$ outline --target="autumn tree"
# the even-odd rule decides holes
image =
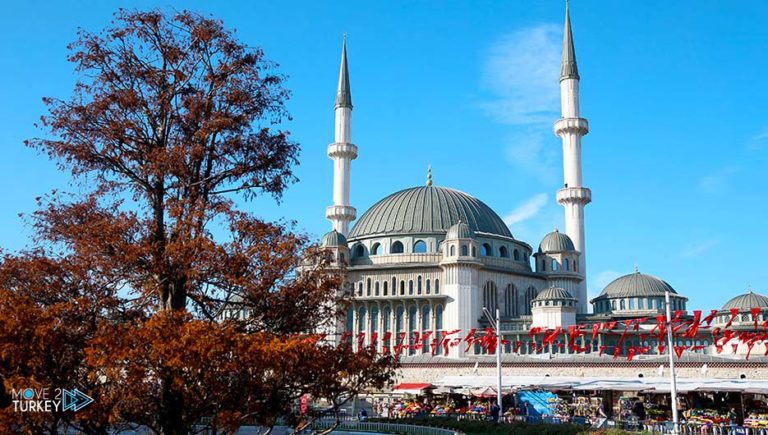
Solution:
[[[328,345],[314,334],[333,325],[348,303],[341,272],[329,267],[330,258],[287,224],[268,222],[238,207],[238,201],[268,194],[277,200],[293,181],[299,148],[278,125],[290,118],[283,105],[289,95],[274,64],[266,60],[262,51],[243,44],[219,21],[186,11],[167,15],[160,11],[139,12],[119,10],[111,26],[99,33],[80,31],[69,58],[80,78],[70,99],[44,98],[49,110],[39,123],[49,134],[26,143],[50,156],[80,184],[80,193],[67,195],[56,192],[41,199],[39,210],[28,218],[35,231],[34,246],[18,254],[6,254],[0,265],[0,366],[6,389],[34,383],[79,388],[94,395],[97,403],[81,412],[38,416],[20,425],[31,433],[69,426],[88,433],[102,433],[118,424],[137,423],[163,434],[183,434],[205,417],[211,429],[230,431],[251,420],[269,427],[304,393],[333,397],[357,392],[367,385],[382,386],[392,377],[394,361],[368,353],[352,354],[349,348]],[[14,417],[7,407],[0,412],[0,421],[11,421]],[[223,312],[240,312],[236,319],[222,320]]]

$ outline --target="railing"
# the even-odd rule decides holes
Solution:
[[[334,431],[351,431],[362,432],[391,433],[421,435],[465,435],[461,432],[435,427],[401,424],[373,422],[347,421],[342,421]],[[322,430],[330,428],[334,425],[335,421],[318,421],[311,425],[313,430]]]

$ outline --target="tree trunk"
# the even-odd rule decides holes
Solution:
[[[183,398],[173,386],[173,376],[167,375],[162,380],[162,385],[161,400],[159,420],[163,435],[187,435],[188,431],[184,424],[183,417]]]

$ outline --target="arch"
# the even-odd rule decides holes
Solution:
[[[391,246],[390,252],[393,254],[399,254],[404,253],[404,247],[401,241],[395,241]]]
[[[431,283],[430,279],[427,279],[426,282],[426,294],[431,294]]]
[[[461,248],[461,255],[464,256],[468,256],[468,246],[466,245],[462,245]]]
[[[557,271],[558,269],[558,264],[556,259],[551,259],[551,271]]]
[[[441,331],[443,327],[442,316],[443,312],[443,308],[442,305],[437,305],[435,308],[435,330],[437,331]]]
[[[427,251],[427,244],[423,240],[419,240],[414,243],[413,248],[413,253],[426,253]]]
[[[381,244],[377,242],[373,244],[370,250],[370,255],[373,256],[382,254],[384,252],[380,252],[381,248]]]
[[[383,281],[383,296],[388,296],[388,281]]]
[[[374,285],[374,294],[375,296],[379,296],[380,294],[380,282],[378,281],[376,281]]]
[[[409,286],[408,291],[409,295],[413,295],[414,293],[414,287],[413,280],[409,280]]]
[[[611,300],[611,310],[616,310],[616,300]]]
[[[405,281],[403,280],[401,280],[400,285],[400,295],[405,295]]]
[[[364,307],[360,307],[358,311],[358,332],[366,332],[366,308]]]
[[[518,249],[514,249],[513,254],[513,258],[515,261],[519,261],[520,259],[520,251],[519,253]]]
[[[346,331],[350,333],[353,333],[354,327],[354,308],[351,308],[347,310],[346,326]],[[351,335],[348,340],[351,341]]]
[[[391,309],[389,306],[385,306],[382,312],[382,331],[385,332],[390,332],[391,330],[390,317],[391,319]]]
[[[476,247],[474,246],[473,245],[471,249],[472,257],[476,257],[477,256]]]
[[[492,256],[492,249],[489,243],[483,243],[481,246],[481,251],[480,249],[481,256]]]
[[[366,296],[371,296],[371,292],[372,286],[371,278],[369,278],[367,279],[366,290]]]
[[[415,354],[415,334],[418,330],[417,316],[418,310],[416,305],[411,305],[408,315],[409,329],[409,354]]]
[[[513,284],[508,284],[505,290],[504,295],[504,311],[505,315],[510,317],[517,316],[517,290]]]
[[[449,256],[455,256],[455,246],[451,245],[450,248],[449,252],[450,252]]]
[[[362,296],[363,294],[363,283],[362,280],[359,284],[358,289],[358,296]]]
[[[421,318],[421,331],[423,336],[424,332],[431,330],[430,323],[430,309],[429,305],[425,305],[422,307]],[[429,338],[427,338],[422,340],[422,353],[430,353],[429,342]]]
[[[354,257],[359,258],[365,257],[365,249],[364,245],[360,244],[357,244],[354,249],[353,254],[354,252]]]
[[[499,256],[503,258],[508,258],[509,256],[509,251],[507,247],[505,246],[501,246],[499,249]]]
[[[398,306],[396,310],[395,327],[396,334],[397,333],[399,333],[403,331],[404,325],[404,321],[405,311],[403,306]]]
[[[634,310],[635,308],[635,298],[630,298],[628,303],[628,307],[630,310]]]
[[[379,311],[378,307],[374,306],[371,310],[370,316],[371,322],[371,332],[374,333],[378,333],[379,319]]]
[[[435,279],[435,294],[439,294],[440,292],[439,279]]]
[[[568,258],[565,258],[563,261],[563,266],[564,270],[569,271],[570,269],[570,262]]]
[[[620,299],[620,304],[619,302],[620,310],[625,310],[626,308],[626,303],[625,299]]]
[[[392,294],[395,295],[397,294],[397,281],[396,277],[393,276],[391,279]]]
[[[488,309],[493,315],[497,307],[497,288],[496,284],[492,281],[488,281],[484,284],[483,291],[483,307]]]
[[[417,294],[420,295],[422,294],[422,276],[418,276],[417,279]]]

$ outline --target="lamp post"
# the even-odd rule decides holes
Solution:
[[[668,349],[670,372],[670,380],[671,400],[673,424],[673,434],[676,435],[679,433],[678,428],[679,419],[677,405],[677,399],[676,376],[674,365],[674,347],[671,320],[670,297],[670,293],[667,289],[665,292],[665,303],[666,313]]]
[[[500,421],[503,415],[502,396],[502,373],[501,364],[502,342],[500,319],[500,309],[496,309],[495,321],[490,311],[484,307],[483,311],[488,321],[492,326],[496,335],[497,344],[496,349],[497,375],[497,404],[499,408]]]

